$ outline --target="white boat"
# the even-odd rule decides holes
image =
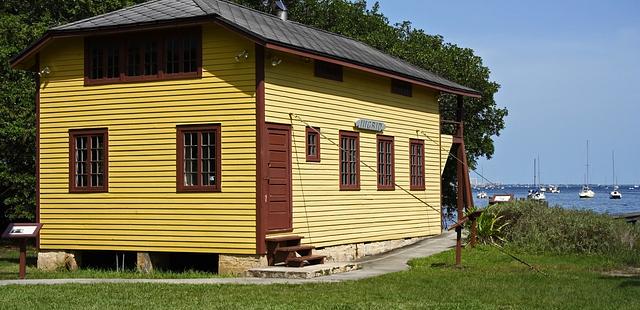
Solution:
[[[593,190],[589,187],[589,142],[587,139],[587,153],[586,170],[585,185],[584,185],[579,193],[579,197],[583,199],[587,199],[594,198],[595,194]]]
[[[620,191],[619,192],[619,188],[616,184],[617,182],[615,172],[615,154],[612,150],[612,160],[613,180],[614,182],[613,191],[610,192],[610,199],[621,199],[622,197],[622,195]]]
[[[546,196],[544,192],[530,190],[527,197],[532,200],[537,201],[542,201],[546,200]]]
[[[560,193],[560,191],[558,187],[554,185],[549,185],[549,192],[552,193]]]
[[[539,189],[540,190],[538,191],[543,193],[547,192],[547,188],[545,186],[541,186]]]
[[[610,199],[621,199],[622,197],[622,195],[618,188],[618,186],[615,186],[613,191],[610,192]]]
[[[479,199],[486,199],[488,198],[488,194],[486,192],[482,191],[478,193],[477,193],[476,197]]]
[[[584,185],[579,193],[579,197],[582,198],[594,198],[595,196],[595,194],[593,190],[592,191],[588,185]]]

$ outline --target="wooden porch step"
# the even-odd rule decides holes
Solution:
[[[325,256],[321,255],[307,255],[309,256],[304,256],[287,258],[286,263],[287,266],[292,267],[300,267],[304,266],[307,261],[308,265],[312,265],[323,264],[325,259]]]
[[[280,247],[276,248],[276,251],[279,252],[292,252],[307,251],[315,249],[315,246],[309,245],[298,245],[296,246],[292,246]]]
[[[266,238],[266,241],[276,243],[303,239],[304,237],[296,235],[288,235],[286,236],[280,236],[270,237]]]

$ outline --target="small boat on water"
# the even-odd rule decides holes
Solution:
[[[548,188],[550,193],[555,193],[553,194],[560,193],[560,189],[557,186],[553,185],[549,185],[549,187]]]
[[[479,199],[486,199],[488,198],[488,194],[486,192],[482,191],[478,193],[477,193],[476,197]]]
[[[546,200],[546,196],[544,192],[530,190],[527,196],[527,198],[535,201],[544,201]]]
[[[615,186],[613,190],[613,191],[610,192],[610,199],[621,199],[622,197],[622,195],[618,188],[618,186]]]
[[[595,197],[595,193],[594,192],[588,185],[584,185],[579,193],[579,197],[585,199],[593,198]]]
[[[527,197],[529,199],[536,201],[542,201],[546,200],[546,197],[544,192],[546,192],[546,188],[543,186],[539,185],[538,180],[539,182],[539,173],[540,175],[539,168],[540,170],[539,161],[540,161],[539,156],[538,159],[534,158],[534,180],[533,187],[534,189],[529,190]]]
[[[595,194],[593,190],[589,187],[589,142],[587,139],[587,150],[586,155],[587,153],[586,170],[585,185],[584,185],[579,193],[579,197],[582,199],[587,199],[594,198]]]
[[[620,191],[619,192],[619,187],[616,185],[617,181],[616,182],[615,165],[615,154],[612,150],[612,160],[613,180],[614,182],[613,191],[610,192],[610,199],[621,199],[622,197],[622,195]]]

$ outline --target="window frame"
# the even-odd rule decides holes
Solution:
[[[172,30],[160,30],[88,37],[84,39],[84,86],[124,83],[180,79],[202,78],[202,31],[200,26],[194,27],[183,27]],[[166,51],[166,45],[168,40],[177,38],[182,39],[188,37],[196,39],[196,60],[196,71],[192,72],[165,73]],[[119,73],[117,78],[91,78],[92,63],[91,60],[91,51],[94,46],[111,47],[116,46],[119,52],[118,59],[118,71]],[[128,60],[129,56],[128,49],[132,42],[136,42],[141,47],[140,52],[140,60],[139,69],[144,73],[145,53],[145,45],[152,42],[156,42],[156,55],[155,60],[157,68],[157,73],[152,75],[139,75],[131,76],[127,75],[128,71]],[[180,57],[184,57],[182,52]]]
[[[323,61],[319,60],[314,60],[314,76],[320,78],[341,82],[343,82],[344,72],[344,67],[341,65]]]
[[[313,127],[307,126],[305,130],[305,146],[306,162],[321,162],[321,145],[320,141],[321,137],[320,132],[320,127]],[[316,137],[316,155],[310,155],[309,152],[310,141],[309,140],[309,134],[314,134]]]
[[[395,154],[394,137],[385,135],[378,134],[376,138],[376,177],[377,189],[380,191],[391,191],[395,190]],[[381,162],[381,151],[380,146],[381,142],[390,143],[391,148],[390,153],[390,163],[385,162]],[[381,184],[381,176],[380,165],[390,165],[391,174],[390,175],[390,184]]]
[[[179,193],[198,193],[221,192],[221,186],[222,182],[221,173],[221,124],[198,124],[194,125],[176,125],[176,191]],[[200,138],[198,141],[198,153],[197,157],[198,165],[197,179],[199,185],[185,185],[184,178],[184,133],[191,132],[197,132],[199,137],[206,131],[214,131],[216,140],[215,149],[215,170],[216,185],[201,185],[202,153],[202,142]]]
[[[391,93],[393,93],[399,95],[408,97],[412,97],[413,93],[413,87],[412,83],[399,80],[395,79],[391,79]]]
[[[108,192],[109,177],[108,176],[109,167],[108,142],[108,128],[88,128],[86,129],[69,129],[69,171],[68,175],[69,179],[69,193],[101,193]],[[92,176],[90,164],[92,161],[91,137],[101,135],[103,139],[103,150],[104,154],[102,163],[103,167],[103,182],[102,186],[91,186],[92,180]],[[89,137],[87,149],[87,167],[89,171],[87,175],[87,186],[76,186],[76,179],[77,174],[76,165],[76,137],[86,136]]]
[[[360,145],[359,132],[347,131],[339,130],[339,174],[338,176],[340,188],[341,191],[360,191]],[[351,138],[355,139],[355,148],[356,152],[355,165],[355,184],[343,184],[342,182],[343,168],[342,170],[343,162],[343,151],[341,146],[343,137]]]
[[[424,191],[426,188],[425,163],[425,153],[424,140],[420,139],[410,139],[409,144],[409,166],[410,174],[409,172],[410,184],[410,190],[417,190]],[[420,155],[422,159],[420,170],[422,182],[421,184],[416,184],[414,181],[414,164],[413,166],[414,159],[413,146],[418,144],[421,148]]]

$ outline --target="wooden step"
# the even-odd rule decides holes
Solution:
[[[316,248],[314,247],[316,246],[308,245],[299,245],[295,246],[279,247],[275,250],[278,252],[291,252],[308,251]]]
[[[297,257],[287,258],[286,263],[287,266],[292,267],[300,267],[304,266],[307,261],[308,265],[312,265],[323,264],[325,259],[325,256],[321,255],[309,255],[307,256],[303,256]]]
[[[304,237],[296,235],[289,235],[285,236],[280,236],[270,237],[266,238],[266,242],[271,242],[275,243],[288,241],[299,240],[303,239]]]

